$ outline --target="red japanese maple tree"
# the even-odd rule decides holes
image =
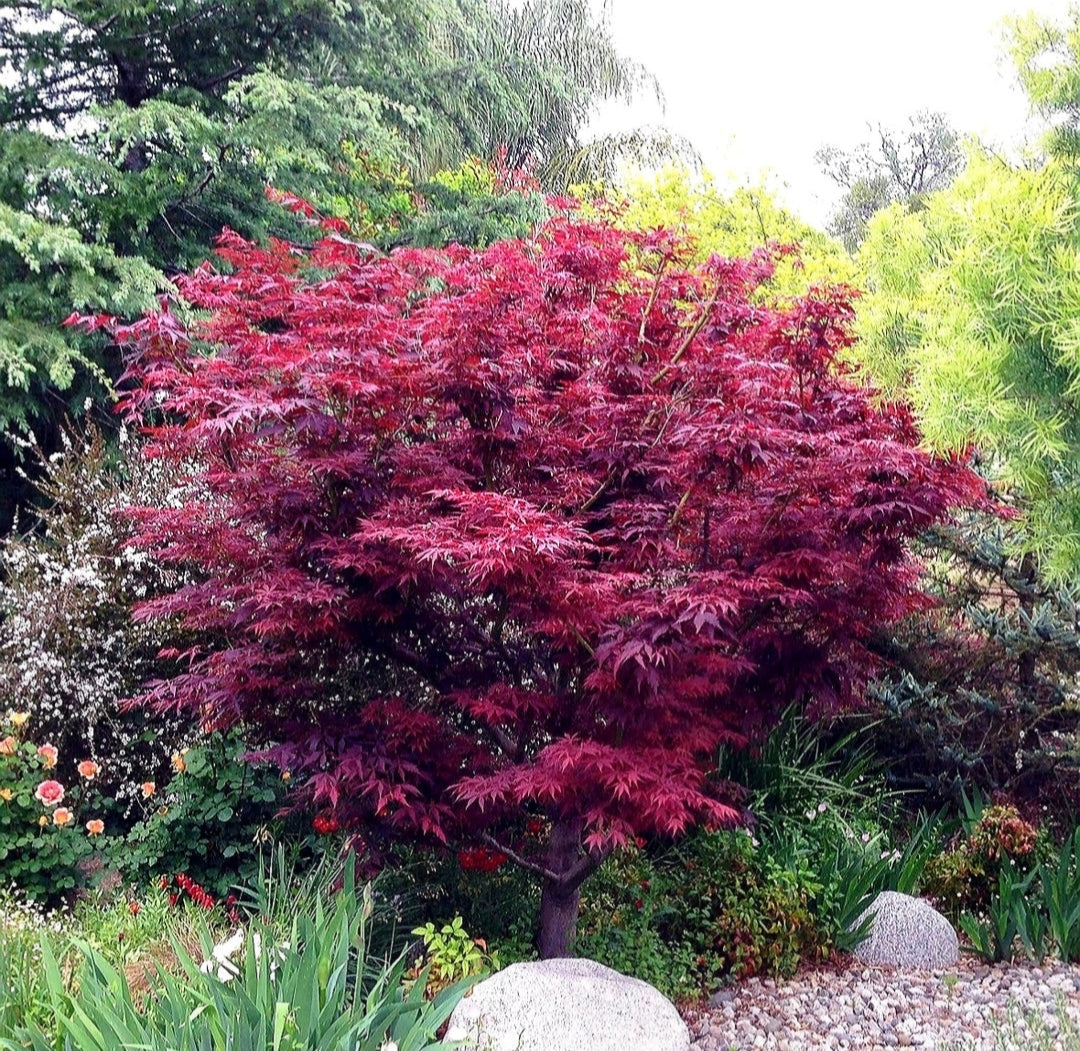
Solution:
[[[753,295],[772,270],[770,253],[687,268],[676,241],[556,218],[531,242],[378,254],[331,226],[311,248],[222,237],[220,270],[205,265],[178,285],[202,319],[186,327],[168,307],[118,331],[133,349],[127,410],[150,421],[151,454],[191,465],[197,482],[180,506],[137,510],[140,542],[162,559],[197,567],[196,581],[146,606],[142,616],[173,617],[208,643],[185,653],[178,674],[148,687],[149,702],[195,713],[204,724],[245,724],[282,767],[306,776],[312,804],[360,834],[376,826],[500,852],[542,878],[540,952],[564,955],[572,942],[580,885],[613,848],[638,835],[739,822],[738,795],[714,776],[717,746],[746,744],[793,702],[824,710],[856,699],[873,663],[865,645],[873,632],[923,603],[905,541],[959,504],[979,500],[982,486],[963,466],[922,454],[905,411],[876,405],[836,361],[851,340],[849,291],[820,289],[780,310]],[[527,818],[549,830],[545,847],[530,854],[519,835]]]

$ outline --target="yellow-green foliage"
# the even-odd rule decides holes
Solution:
[[[1080,6],[1072,5],[1067,15],[1059,22],[1031,12],[1022,17],[1004,19],[1006,38],[1019,80],[1034,110],[1047,120],[1050,127],[1043,142],[1053,156],[1075,160],[1080,157],[1080,50]]]
[[[1033,545],[1044,558],[1043,570],[1057,579],[1080,577],[1080,325],[1080,220],[1073,177],[1055,161],[1039,169],[1014,168],[995,157],[975,151],[962,175],[950,188],[927,198],[925,209],[908,215],[897,205],[876,215],[856,260],[866,275],[867,293],[859,307],[860,355],[875,384],[912,402],[927,444],[939,450],[977,447],[1000,480],[1025,500]]]
[[[771,289],[776,296],[802,295],[810,285],[838,282],[855,283],[854,265],[840,244],[780,207],[764,187],[740,187],[726,193],[708,173],[697,174],[680,167],[668,167],[657,173],[631,175],[619,189],[626,198],[626,207],[618,222],[631,229],[648,230],[659,226],[684,229],[696,243],[696,256],[703,259],[713,253],[728,257],[745,256],[770,241],[801,246],[800,256],[781,259]]]

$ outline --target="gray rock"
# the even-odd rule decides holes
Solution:
[[[463,1048],[475,1051],[655,1051],[689,1051],[690,1041],[687,1027],[672,1004],[650,985],[585,959],[554,959],[513,965],[479,983],[453,1010],[445,1040],[464,1040]]]
[[[955,965],[960,954],[957,935],[948,919],[923,900],[908,895],[887,891],[879,894],[854,924],[853,929],[858,929],[866,916],[873,914],[869,936],[854,949],[855,956],[866,963],[923,969],[938,969]]]
[[[733,1002],[737,994],[734,989],[726,988],[722,988],[713,993],[708,1000],[710,1008],[716,1008],[720,1007],[724,1004]]]

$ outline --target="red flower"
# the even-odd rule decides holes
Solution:
[[[133,900],[129,904],[129,911],[133,916],[137,916],[139,912],[141,907],[138,901]]]
[[[508,859],[506,855],[500,852],[481,847],[459,851],[458,856],[459,862],[463,871],[472,871],[486,873],[494,872],[504,864]]]
[[[176,875],[176,883],[188,896],[194,903],[208,910],[214,908],[216,904],[215,899],[199,884],[184,873]]]
[[[340,827],[338,819],[332,815],[318,815],[313,820],[313,827],[316,832],[321,835],[331,834],[338,831]]]

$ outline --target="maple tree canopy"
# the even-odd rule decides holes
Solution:
[[[676,239],[556,218],[533,241],[376,254],[332,222],[310,250],[276,240],[261,248],[226,233],[218,249],[224,268],[202,267],[177,285],[202,316],[188,327],[169,306],[117,331],[132,348],[126,409],[149,421],[150,453],[193,466],[196,483],[178,506],[135,511],[141,544],[166,561],[197,567],[194,581],[143,608],[142,616],[175,617],[206,644],[182,654],[177,675],[149,686],[149,702],[194,713],[204,725],[245,724],[343,825],[488,842],[572,892],[607,851],[642,833],[676,834],[695,823],[736,823],[737,795],[714,777],[717,746],[746,743],[794,702],[827,710],[856,698],[870,670],[869,635],[924,603],[904,542],[983,490],[964,466],[924,455],[904,409],[878,406],[836,364],[852,315],[849,289],[821,288],[779,310],[753,296],[772,271],[773,252],[687,268]],[[509,831],[527,813],[547,816],[556,841],[545,858],[529,858]]]

